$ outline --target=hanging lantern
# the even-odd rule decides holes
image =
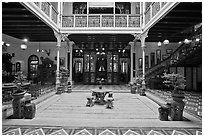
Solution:
[[[165,45],[168,45],[169,43],[169,39],[168,41],[167,39],[163,41],[164,46]]]
[[[159,40],[158,45],[159,48],[161,46],[161,42]]]
[[[23,50],[27,49],[27,45],[24,43],[22,44],[20,45],[22,46],[20,46],[22,50]]]

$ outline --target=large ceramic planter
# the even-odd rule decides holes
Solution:
[[[172,98],[168,103],[170,106],[170,110],[169,117],[170,115],[170,120],[175,121],[182,121],[183,119],[183,111],[185,106],[185,102],[183,100],[185,97],[185,95],[183,91],[174,90],[173,92],[172,90],[172,95],[171,93]]]
[[[25,93],[27,92],[24,91],[19,89],[13,93],[12,92],[12,96],[14,100],[17,99],[23,98]]]
[[[16,119],[20,119],[24,118],[24,112],[25,100],[24,95],[26,92],[22,90],[18,90],[12,94],[13,100],[12,104],[13,108],[13,118]]]

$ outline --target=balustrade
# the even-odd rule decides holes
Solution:
[[[58,14],[59,16],[58,10],[54,8],[50,2],[34,2],[35,5],[42,11],[56,24],[57,24],[58,18]]]
[[[50,4],[47,2],[42,2],[41,7],[41,9],[48,17],[50,13]]]
[[[140,26],[140,15],[106,15],[102,14],[98,15],[89,15],[83,14],[85,15],[81,15],[77,14],[79,15],[74,15],[62,16],[62,27],[98,27],[132,27],[139,28]],[[87,24],[88,22],[88,26]]]

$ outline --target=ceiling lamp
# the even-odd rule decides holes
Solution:
[[[162,43],[159,41],[158,43],[158,47],[160,47]]]
[[[169,43],[169,39],[168,41],[167,39],[163,41],[164,46],[165,45],[168,45]]]
[[[27,40],[29,39],[25,38],[22,40],[26,43],[29,41]]]
[[[189,44],[190,42],[190,40],[186,39],[184,41],[185,44]]]
[[[23,50],[27,49],[27,45],[24,43],[22,44],[20,45],[22,46],[20,46],[22,50]]]
[[[180,41],[177,43],[182,44],[182,42]]]
[[[201,40],[198,38],[196,38],[196,42],[199,42]]]
[[[10,44],[8,43],[6,43],[6,46],[10,46]]]

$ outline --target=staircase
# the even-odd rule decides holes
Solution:
[[[164,73],[164,70],[169,68],[170,67],[179,67],[192,66],[196,66],[202,63],[202,26],[188,38],[190,41],[190,43],[182,43],[169,57],[147,70],[145,76],[148,82],[151,78],[152,78],[156,77],[161,74]]]

